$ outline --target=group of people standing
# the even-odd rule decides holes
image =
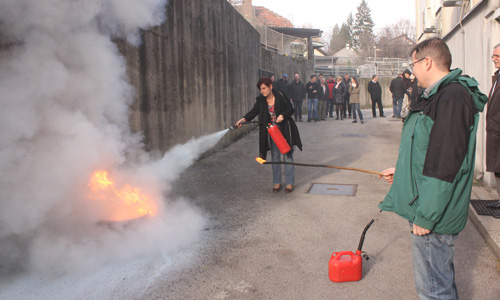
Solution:
[[[344,77],[331,75],[326,79],[323,74],[315,75],[311,75],[309,82],[305,84],[300,80],[299,74],[295,74],[292,82],[288,83],[287,78],[287,74],[283,74],[283,77],[273,84],[275,89],[288,96],[292,102],[295,108],[294,117],[295,122],[302,122],[302,105],[305,100],[307,104],[307,122],[325,121],[327,117],[333,118],[333,114],[334,108],[336,113],[336,120],[342,120],[345,118],[353,118],[353,123],[357,123],[357,114],[359,116],[361,123],[364,123],[363,116],[360,107],[360,103],[359,96],[360,88],[358,80],[354,77],[351,78],[349,74],[345,74]]]

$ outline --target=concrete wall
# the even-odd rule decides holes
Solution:
[[[260,61],[260,38],[258,33],[226,0],[198,1],[171,0],[167,6],[165,23],[161,26],[143,33],[143,44],[137,48],[118,41],[120,50],[127,60],[128,72],[131,82],[137,89],[137,99],[131,109],[131,130],[144,132],[147,149],[163,152],[176,144],[183,143],[192,138],[219,131],[229,127],[251,108],[254,101]]]
[[[147,150],[163,152],[177,144],[183,143],[192,138],[219,131],[229,127],[243,116],[253,105],[258,94],[257,84],[260,68],[276,73],[279,78],[283,72],[292,73],[296,71],[303,76],[312,72],[312,61],[297,60],[262,49],[258,32],[225,0],[204,1],[200,0],[170,0],[166,12],[167,19],[164,25],[143,33],[143,44],[137,48],[118,41],[121,53],[126,57],[129,77],[137,92],[136,102],[132,105],[130,118],[132,130],[144,132]],[[252,129],[251,125],[228,133],[222,143],[229,143]]]

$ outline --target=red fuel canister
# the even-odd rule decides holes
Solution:
[[[329,261],[329,277],[331,281],[338,282],[359,281],[362,277],[362,262],[363,258],[368,259],[367,255],[362,249],[363,244],[366,233],[369,228],[373,223],[375,219],[372,219],[365,227],[361,236],[356,253],[349,251],[333,252],[331,257]]]
[[[331,281],[338,282],[359,281],[362,277],[362,259],[361,255],[356,254],[351,251],[343,251],[339,252],[333,252],[329,264],[329,277]]]
[[[288,153],[291,149],[291,148],[287,142],[283,135],[279,129],[277,125],[269,124],[268,128],[267,126],[268,132],[269,134],[278,148],[282,154],[284,154]]]

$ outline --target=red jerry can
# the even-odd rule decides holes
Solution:
[[[356,254],[351,251],[342,251],[340,252],[335,252],[333,253],[329,262],[329,277],[331,281],[338,282],[357,281],[362,278],[362,259],[361,255]]]
[[[288,153],[291,149],[291,148],[287,142],[283,135],[279,129],[276,125],[269,124],[268,128],[267,126],[268,132],[269,134],[278,148],[282,154],[284,154]]]
[[[361,252],[364,241],[365,236],[368,229],[373,223],[375,219],[372,219],[365,227],[361,236],[356,253],[349,251],[333,252],[331,257],[329,261],[329,276],[330,280],[334,282],[338,282],[359,281],[362,277],[362,261],[364,257],[367,261],[369,259],[367,255],[363,250]]]

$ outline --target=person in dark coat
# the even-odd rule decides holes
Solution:
[[[287,78],[287,74],[283,74],[282,78],[278,80],[276,84],[275,89],[279,91],[283,94],[289,97],[288,84]]]
[[[294,107],[294,110],[295,122],[302,122],[302,108],[303,102],[305,99],[305,87],[301,80],[300,82],[300,77],[298,73],[294,73],[294,81],[291,82],[288,87],[289,93],[288,95],[292,102]]]
[[[344,108],[346,88],[342,81],[342,77],[341,76],[337,76],[337,81],[335,85],[333,87],[333,92],[334,100],[336,111],[336,120],[339,120],[339,113],[340,115],[340,119],[343,120],[344,116]]]
[[[491,58],[497,69],[492,79],[492,86],[488,98],[488,107],[486,115],[486,172],[493,172],[495,175],[497,189],[500,195],[500,73],[500,44],[497,44],[493,50],[493,54]],[[490,207],[500,208],[500,201],[498,201]],[[492,216],[496,218],[500,218],[500,212]]]
[[[371,80],[368,84],[368,92],[370,95],[372,103],[372,113],[374,118],[376,118],[376,105],[378,105],[380,116],[381,117],[385,117],[384,114],[382,102],[382,90],[380,85],[378,82],[378,77],[377,75],[373,75]]]
[[[389,89],[391,91],[393,100],[393,118],[401,118],[401,115],[402,105],[406,90],[404,86],[403,75],[401,72],[398,76],[391,81]]]
[[[346,73],[343,78],[342,81],[345,87],[346,91],[344,97],[344,103],[343,112],[344,118],[349,117],[350,119],[352,114],[350,102],[350,97],[349,88],[352,82],[352,81],[349,74]],[[347,114],[348,111],[348,116]]]
[[[256,98],[256,102],[251,110],[235,124],[239,128],[242,123],[250,121],[258,115],[260,124],[259,133],[259,155],[262,159],[266,159],[267,153],[271,149],[272,159],[273,162],[281,162],[281,153],[268,132],[266,124],[275,124],[279,129],[292,149],[288,153],[284,154],[284,161],[289,162],[293,162],[293,146],[297,146],[302,152],[302,145],[298,129],[292,117],[294,109],[289,98],[277,90],[273,90],[272,81],[268,78],[261,78],[257,85],[260,91],[261,95]],[[285,193],[289,193],[293,191],[294,177],[295,177],[294,166],[287,164],[285,168],[286,186]],[[273,164],[273,181],[274,183],[273,192],[279,192],[281,188],[281,164]]]

